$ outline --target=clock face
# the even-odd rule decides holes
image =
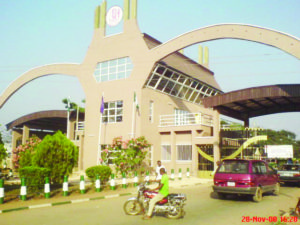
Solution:
[[[119,24],[123,17],[123,12],[121,7],[117,6],[114,6],[110,8],[107,13],[106,17],[106,21],[109,26],[115,26]]]

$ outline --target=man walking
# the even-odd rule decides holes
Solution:
[[[158,182],[161,180],[162,175],[160,173],[160,169],[163,168],[165,169],[165,173],[166,173],[166,169],[165,168],[162,164],[160,160],[158,160],[157,163],[156,172],[156,176],[157,174],[155,181]]]
[[[165,197],[169,195],[169,179],[166,173],[164,168],[161,168],[159,172],[160,172],[161,178],[160,182],[158,187],[152,190],[153,191],[159,190],[157,195],[153,198],[150,201],[149,205],[149,209],[146,216],[143,217],[143,219],[148,220],[146,219],[151,219],[152,214],[155,204],[161,200]]]

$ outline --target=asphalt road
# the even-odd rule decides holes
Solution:
[[[204,184],[200,185],[178,189],[171,189],[172,192],[181,192],[187,194],[187,204],[185,207],[186,214],[184,218],[177,220],[170,220],[163,216],[155,216],[150,220],[146,221],[142,220],[142,215],[136,216],[131,216],[125,215],[122,208],[124,203],[130,196],[84,202],[58,206],[41,208],[4,213],[0,215],[0,224],[3,225],[99,225],[115,225],[154,224],[170,224],[174,225],[183,224],[207,225],[216,224],[232,225],[237,224],[272,224],[262,222],[264,219],[275,218],[279,221],[282,214],[288,212],[295,207],[298,197],[300,197],[300,187],[282,187],[279,196],[267,195],[264,196],[262,202],[258,203],[252,202],[251,198],[243,197],[229,196],[224,200],[216,199],[212,193],[211,184]],[[300,224],[300,217],[298,222],[294,221],[287,224]],[[250,219],[256,219],[258,222],[248,222]],[[288,220],[294,220],[290,216]]]

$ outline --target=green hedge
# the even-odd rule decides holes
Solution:
[[[24,167],[19,169],[19,174],[20,178],[23,178],[23,176],[26,180],[26,185],[29,191],[36,191],[43,188],[43,187],[45,183],[45,178],[50,176],[50,169],[46,168],[38,167],[34,166],[30,166],[28,167]]]
[[[96,177],[98,174],[101,181],[101,183],[104,183],[108,181],[110,176],[112,172],[111,168],[108,166],[98,165],[100,166],[95,166],[87,168],[85,172],[86,172],[86,175],[90,178],[92,182],[95,182],[96,178]]]

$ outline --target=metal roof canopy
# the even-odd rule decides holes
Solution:
[[[230,92],[211,97],[204,98],[203,101],[204,106],[208,108],[209,107],[217,110],[220,114],[244,121],[247,128],[249,125],[249,118],[271,114],[277,113],[292,112],[300,112],[300,84],[285,84],[279,85],[264,86],[244,89]]]
[[[6,125],[7,129],[14,129],[23,128],[24,125],[29,127],[31,129],[51,130],[55,131],[60,130],[63,132],[66,132],[67,124],[67,111],[65,110],[50,110],[46,111],[42,111],[29,114],[21,117],[11,122]],[[77,112],[74,111],[70,112],[70,118],[76,118],[76,113]],[[79,117],[81,121],[84,116],[84,114],[83,113],[79,113]]]

